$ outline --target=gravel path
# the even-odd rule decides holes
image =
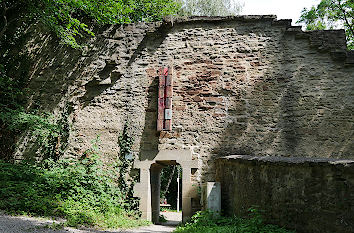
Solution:
[[[99,230],[86,228],[82,229],[76,229],[67,227],[57,230],[49,228],[49,226],[53,226],[53,222],[59,224],[60,222],[56,221],[30,217],[18,216],[10,216],[0,212],[0,233],[64,233],[148,233],[152,232],[154,233],[158,233],[172,232],[180,221],[181,217],[181,213],[166,212],[162,213],[169,221],[163,225],[152,225],[134,229],[124,230]]]

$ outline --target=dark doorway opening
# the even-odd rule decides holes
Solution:
[[[180,165],[174,161],[156,161],[156,163],[151,165],[150,171],[151,176],[150,184],[151,182],[151,194],[152,220],[154,224],[171,225],[178,225],[182,220],[182,169]]]

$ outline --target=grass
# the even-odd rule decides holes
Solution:
[[[127,205],[127,194],[122,191],[117,176],[117,171],[118,167],[114,164],[108,166],[102,164],[97,155],[90,155],[89,157],[79,160],[60,160],[55,162],[49,160],[41,164],[34,164],[23,162],[17,164],[9,163],[0,160],[0,208],[10,214],[49,217],[60,217],[66,219],[64,225],[76,227],[80,225],[105,229],[128,228],[147,225],[151,222],[139,219],[138,212]]]
[[[217,214],[210,211],[204,211],[198,212],[193,216],[189,222],[185,224],[178,227],[174,232],[179,233],[294,233],[294,231],[290,231],[275,225],[265,224],[262,219],[261,215],[259,213],[256,209],[251,209],[251,218],[247,219],[235,217],[223,217]]]

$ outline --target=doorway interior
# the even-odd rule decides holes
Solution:
[[[171,225],[178,225],[182,220],[182,187],[183,189],[182,180],[182,169],[180,165],[174,160],[166,160],[162,161],[156,161],[156,163],[152,164],[150,169],[151,179],[150,181],[151,185],[151,198],[152,220],[154,224]]]

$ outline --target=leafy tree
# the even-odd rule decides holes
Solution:
[[[182,6],[180,13],[181,15],[185,15],[190,16],[190,15],[201,16],[226,16],[235,15],[239,14],[243,6],[242,4],[228,0],[180,0],[180,2]]]
[[[349,49],[354,49],[354,0],[323,0],[316,6],[314,6],[309,9],[304,8],[301,15],[299,20],[296,22],[301,23],[305,23],[307,30],[316,30],[331,29],[336,28],[340,26],[344,27],[347,39],[347,44]]]
[[[1,15],[1,20],[0,39],[3,36],[11,21],[21,17],[25,17],[33,19],[38,19],[54,31],[64,43],[68,44],[76,48],[80,46],[75,40],[85,34],[94,35],[87,24],[83,22],[83,18],[90,19],[92,23],[105,24],[128,23],[140,21],[152,21],[161,19],[163,16],[176,14],[179,8],[179,4],[172,0],[54,0],[0,0],[2,10]]]

